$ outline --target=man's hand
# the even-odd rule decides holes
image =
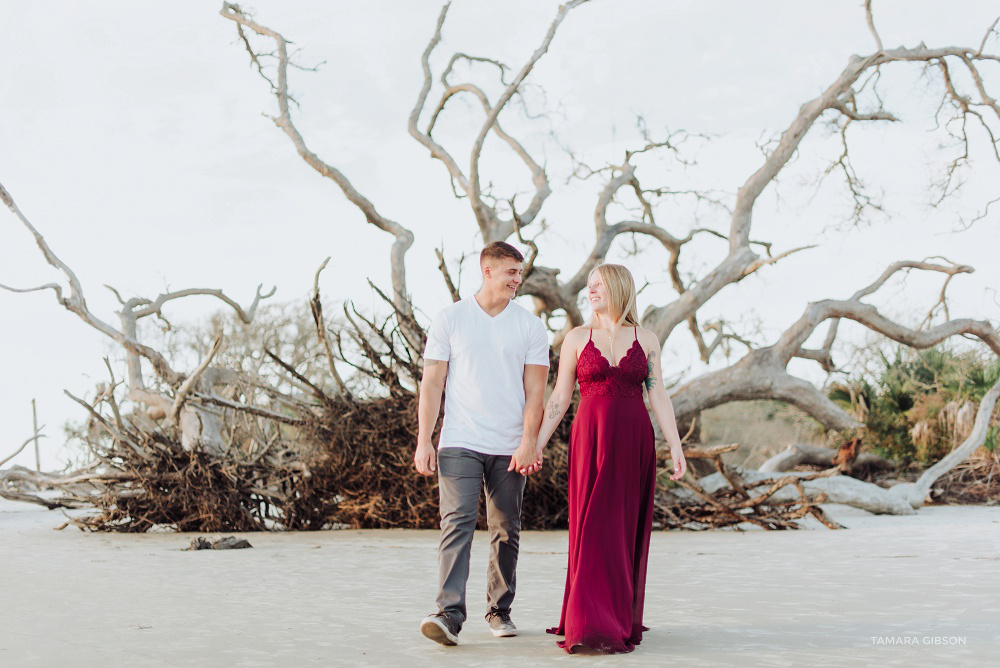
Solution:
[[[525,476],[532,474],[540,470],[543,462],[542,451],[533,444],[529,443],[523,443],[512,456],[508,471],[512,471],[516,470],[520,473]]]
[[[416,470],[423,475],[428,476],[433,475],[436,470],[436,453],[432,443],[418,443],[414,456],[414,461]]]

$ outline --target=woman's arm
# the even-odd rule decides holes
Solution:
[[[538,435],[537,445],[539,454],[546,445],[568,409],[576,384],[577,350],[581,330],[575,328],[565,337],[560,350],[559,367],[555,386],[546,405]]]
[[[674,473],[670,476],[670,480],[678,480],[684,476],[686,469],[686,460],[684,456],[672,404],[663,382],[661,368],[661,351],[658,338],[654,333],[647,330],[643,330],[644,335],[641,343],[645,343],[648,367],[647,376],[645,383],[649,405],[670,447],[671,458],[674,464]]]

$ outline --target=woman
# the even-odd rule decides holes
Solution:
[[[558,644],[571,653],[578,644],[611,653],[631,652],[641,640],[643,604],[656,472],[653,428],[642,395],[645,386],[651,408],[669,444],[674,467],[673,480],[683,477],[686,467],[672,408],[661,377],[658,336],[638,326],[634,281],[629,271],[621,265],[603,264],[591,271],[588,280],[589,299],[594,315],[590,322],[569,332],[562,344],[556,385],[548,403],[537,441],[541,452],[570,405],[576,381],[580,380],[581,400],[572,427],[569,448],[569,561],[560,625],[547,632],[566,636]]]

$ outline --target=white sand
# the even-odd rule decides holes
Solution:
[[[928,507],[909,517],[874,516],[845,506],[823,506],[850,530],[832,531],[810,522],[812,530],[777,532],[653,532],[645,621],[651,629],[635,653],[615,656],[567,656],[543,630],[558,621],[566,566],[566,532],[534,532],[523,534],[515,618],[521,636],[494,640],[482,618],[485,596],[486,535],[476,534],[469,587],[470,613],[457,648],[440,647],[419,635],[419,620],[434,609],[437,533],[433,531],[341,531],[316,533],[246,534],[254,549],[184,552],[191,534],[112,535],[50,530],[63,520],[60,512],[0,500],[0,564],[4,578],[0,614],[0,666],[304,666],[309,665],[526,666],[573,662],[578,665],[709,666],[979,666],[998,665],[1000,654],[1000,507]],[[934,638],[961,639],[961,645],[933,645]],[[875,644],[873,636],[918,644]]]

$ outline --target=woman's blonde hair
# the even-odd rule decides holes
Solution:
[[[588,275],[588,285],[595,272],[599,273],[608,294],[609,314],[615,323],[612,329],[612,340],[615,333],[623,326],[639,326],[637,312],[635,283],[629,270],[622,265],[614,264],[601,264],[593,268]],[[596,324],[597,315],[595,314],[588,323],[589,328]]]

